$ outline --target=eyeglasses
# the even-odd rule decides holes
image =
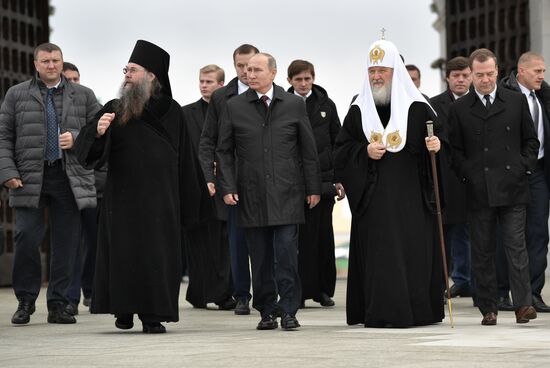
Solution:
[[[143,70],[144,69],[139,69],[134,67],[128,68],[129,67],[124,67],[122,70],[125,75],[129,73],[131,74],[135,74]]]

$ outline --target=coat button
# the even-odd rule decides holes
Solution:
[[[511,129],[510,126],[506,126],[505,130],[506,129],[508,131],[512,130]]]
[[[483,150],[486,152],[489,151],[489,150],[486,146]]]
[[[264,152],[266,153],[270,150],[268,148],[264,148]]]
[[[506,170],[510,170],[511,166],[510,165],[506,165],[505,169],[506,167]]]
[[[486,167],[485,166],[484,171],[488,172],[486,171],[489,171],[489,169],[490,168]]]
[[[266,178],[269,179],[270,178],[270,174],[266,174]]]

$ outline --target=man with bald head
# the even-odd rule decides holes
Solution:
[[[517,66],[517,73],[512,73],[501,81],[503,87],[520,92],[524,95],[528,102],[535,129],[540,145],[537,157],[537,165],[528,177],[529,185],[530,201],[527,207],[527,214],[525,236],[528,255],[533,305],[537,312],[550,312],[550,308],[543,300],[541,294],[545,281],[545,272],[547,265],[547,259],[549,236],[548,225],[550,196],[549,192],[550,180],[550,161],[545,160],[545,154],[550,151],[550,101],[548,94],[549,86],[544,81],[545,65],[544,58],[539,54],[532,52],[526,52],[520,56]],[[508,295],[509,287],[508,280],[503,280],[508,287],[504,292],[500,286],[501,283],[499,279],[499,294]],[[502,261],[497,267],[506,268],[506,264]]]
[[[228,101],[220,129],[220,135],[216,152],[219,159],[219,178],[224,201],[228,205],[236,207],[238,225],[244,227],[246,240],[249,249],[252,269],[253,305],[262,314],[257,329],[262,330],[278,328],[277,316],[279,310],[281,314],[281,327],[286,330],[301,327],[295,315],[301,301],[301,289],[298,271],[298,224],[304,223],[304,202],[312,208],[320,201],[321,185],[319,163],[316,146],[303,99],[287,92],[273,83],[277,70],[275,58],[265,53],[259,53],[248,59],[247,74],[250,90]]]

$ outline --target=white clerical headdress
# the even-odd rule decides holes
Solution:
[[[408,111],[412,103],[416,101],[430,105],[413,83],[395,45],[387,40],[379,40],[370,45],[368,57],[368,68],[377,66],[393,68],[393,74],[391,90],[391,115],[385,130],[376,109],[370,85],[368,71],[367,73],[362,91],[353,103],[360,108],[362,117],[362,126],[366,137],[369,142],[379,141],[386,146],[387,151],[398,152],[406,145]]]

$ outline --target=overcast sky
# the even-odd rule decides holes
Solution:
[[[204,65],[214,63],[226,70],[226,83],[235,76],[232,60],[232,51],[242,43],[252,43],[262,51],[271,53],[277,60],[278,72],[275,82],[285,88],[289,86],[286,80],[286,69],[291,61],[298,58],[311,61],[316,67],[316,83],[324,87],[337,105],[341,119],[345,116],[351,97],[359,92],[364,80],[368,48],[371,43],[380,38],[380,28],[386,28],[386,39],[394,42],[407,63],[416,64],[422,71],[422,91],[430,96],[441,93],[440,77],[438,72],[430,68],[430,63],[439,57],[439,36],[432,26],[437,16],[429,10],[432,0],[403,1],[389,0],[377,2],[362,0],[279,0],[271,2],[258,2],[238,0],[182,1],[158,0],[154,1],[100,0],[89,1],[51,0],[56,12],[49,20],[52,31],[50,40],[62,48],[65,60],[75,63],[81,71],[81,82],[94,90],[103,103],[116,97],[123,76],[121,70],[126,64],[137,39],[145,39],[162,47],[171,54],[170,77],[174,98],[181,104],[191,103],[200,98],[198,86],[198,71]]]

